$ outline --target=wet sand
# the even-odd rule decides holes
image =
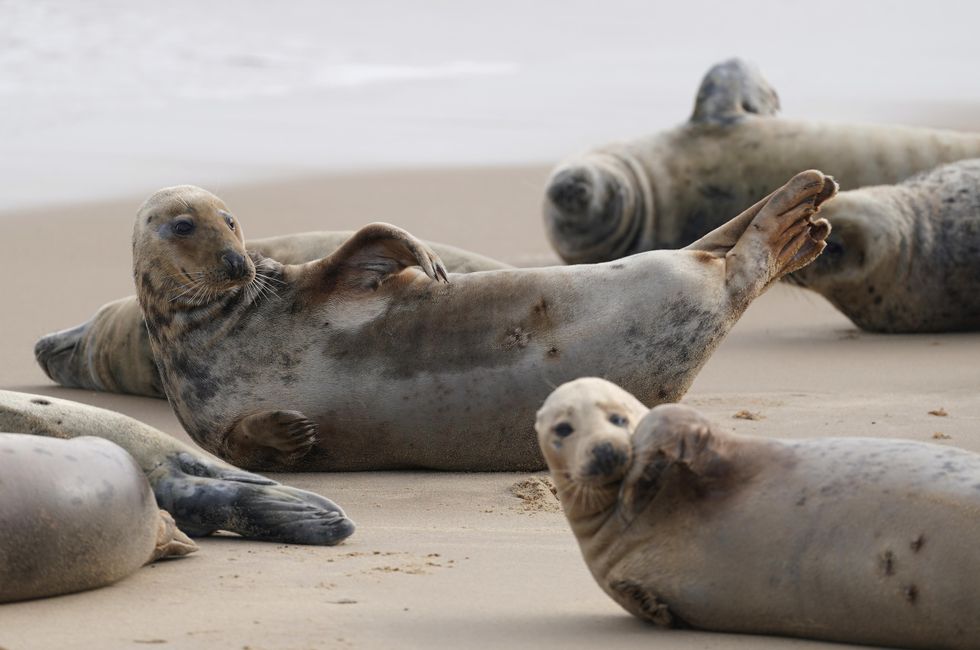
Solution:
[[[631,618],[602,593],[587,571],[566,522],[546,493],[525,484],[523,499],[510,490],[528,474],[375,473],[277,475],[277,479],[323,493],[340,503],[359,526],[354,536],[336,548],[317,548],[246,542],[229,536],[204,539],[196,555],[147,567],[114,586],[90,592],[0,607],[0,646],[6,650],[151,647],[264,649],[461,647],[733,649],[740,648],[841,648],[846,646],[785,639],[657,630]],[[888,336],[861,334],[817,295],[779,285],[754,303],[701,373],[685,400],[735,431],[794,437],[838,435],[899,437],[980,450],[980,334]],[[419,236],[449,243],[522,265],[555,262],[545,240],[538,210],[546,169],[537,166],[377,172],[306,178],[273,183],[211,187],[235,210],[249,237],[315,229],[353,229],[373,219],[395,222]],[[0,388],[36,392],[116,409],[187,440],[165,401],[55,388],[33,361],[32,346],[39,335],[85,321],[101,303],[132,292],[129,240],[134,212],[142,196],[0,214],[0,236],[6,260],[0,344]],[[758,419],[734,418],[742,410]],[[943,407],[946,418],[927,413]]]

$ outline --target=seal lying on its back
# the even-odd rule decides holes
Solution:
[[[170,515],[158,508],[145,477],[124,449],[106,440],[86,437],[68,441],[44,439],[22,434],[0,433],[0,603],[38,598],[102,587],[129,575],[143,565],[163,557],[185,555],[198,549],[177,527]]]
[[[630,613],[663,626],[683,626],[716,631],[789,635],[843,642],[917,648],[978,649],[980,641],[980,454],[913,441],[849,438],[774,440],[723,432],[689,407],[663,404],[648,412],[633,396],[603,379],[585,378],[560,386],[544,403],[535,422],[540,442],[565,512],[591,572],[603,590]]]
[[[64,386],[165,398],[149,343],[146,328],[135,296],[113,301],[101,307],[92,319],[79,326],[47,335],[38,341],[34,349],[37,362],[51,379]],[[301,233],[248,241],[248,249],[286,264],[299,264],[318,259],[333,252],[353,235],[350,231]],[[430,243],[450,272],[463,273],[511,268],[506,264],[449,245]]]
[[[623,143],[610,144],[571,159],[554,169],[543,208],[548,237],[558,254],[569,263],[601,262],[652,249],[680,247],[689,244],[759,199],[789,175],[801,169],[816,168],[833,175],[844,189],[897,182],[943,163],[980,156],[980,135],[895,126],[825,124],[775,118],[779,105],[778,96],[756,69],[736,59],[714,66],[702,80],[691,121],[675,129]]]
[[[550,384],[601,371],[651,402],[677,399],[749,303],[776,279],[808,263],[819,254],[830,227],[824,220],[810,221],[820,204],[837,191],[833,180],[816,171],[802,172],[771,196],[685,250],[651,252],[606,265],[507,270],[453,275],[450,281],[433,251],[403,230],[382,223],[365,227],[328,258],[290,267],[245,250],[240,227],[216,196],[186,185],[157,192],[140,208],[134,232],[134,276],[162,383],[179,419],[197,443],[238,465],[309,470],[357,470],[414,467],[461,470],[530,470],[543,466],[529,422]]]
[[[221,530],[234,532],[250,539],[288,543],[330,545],[338,543],[353,533],[354,525],[332,501],[313,493],[283,485],[262,476],[243,471],[212,458],[145,424],[121,414],[56,398],[0,390],[0,431],[61,438],[92,436],[106,439],[123,448],[131,455],[148,479],[159,506],[173,515],[180,528],[191,535],[202,536]],[[35,480],[48,482],[49,476],[40,473]],[[36,485],[39,493],[47,489],[41,485]],[[0,471],[0,482],[6,478]]]
[[[818,261],[786,278],[821,294],[862,329],[879,332],[933,332],[980,329],[980,159],[952,163],[918,175],[898,185],[866,188],[843,193],[822,213],[834,226],[825,251]]]

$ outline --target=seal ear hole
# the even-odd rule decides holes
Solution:
[[[608,417],[608,421],[616,426],[624,427],[628,426],[629,422],[627,418],[617,413],[611,413]]]
[[[185,218],[176,220],[172,225],[171,229],[177,236],[186,237],[191,235],[194,231],[196,227],[194,222],[192,220]]]
[[[554,428],[554,432],[558,437],[563,438],[567,437],[573,433],[574,433],[574,429],[569,422],[559,422]]]

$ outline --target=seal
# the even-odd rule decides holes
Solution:
[[[845,190],[864,186],[895,183],[941,164],[980,156],[980,135],[900,126],[818,123],[777,118],[779,96],[754,67],[736,58],[714,66],[702,80],[690,121],[676,128],[630,141],[602,146],[567,160],[554,169],[547,186],[543,209],[547,235],[557,253],[568,263],[590,263],[612,260],[646,250],[681,247],[692,242],[747,207],[798,170],[816,168],[833,175]]]
[[[589,569],[602,589],[632,615],[662,626],[757,634],[774,634],[889,647],[975,649],[980,647],[980,520],[980,455],[949,447],[911,441],[859,438],[780,440],[726,433],[686,405],[660,405],[647,412],[631,394],[600,378],[583,378],[561,386],[548,397],[536,416],[538,438],[568,520]]]
[[[182,530],[193,536],[204,536],[220,530],[236,533],[248,539],[296,544],[335,545],[354,533],[354,524],[335,503],[317,494],[280,484],[265,477],[240,470],[201,452],[148,425],[115,412],[56,398],[0,390],[0,431],[56,438],[95,436],[108,440],[126,450],[148,480],[159,507],[170,513]],[[38,473],[34,481],[49,481],[49,473]],[[6,480],[6,474],[0,474],[0,481]]]
[[[66,387],[165,398],[148,340],[145,323],[136,298],[132,295],[103,305],[90,320],[78,326],[44,336],[35,345],[35,359],[50,379]],[[264,256],[275,259],[285,264],[300,264],[329,255],[353,235],[350,231],[327,231],[292,234],[248,241],[248,248]],[[463,273],[510,268],[507,264],[445,244],[429,243],[430,247],[440,256],[449,271]]]
[[[171,516],[158,508],[146,478],[124,449],[104,439],[84,437],[73,440],[41,439],[30,435],[0,433],[0,603],[38,598],[86,590],[108,585],[129,575],[142,566],[163,557],[183,556],[198,549],[196,545],[177,529]]]
[[[788,281],[820,293],[856,325],[864,330],[886,333],[942,332],[980,329],[980,160],[972,159],[949,164],[922,173],[896,185],[872,187],[842,193],[822,214],[834,225],[825,251],[815,263],[787,277]]]
[[[139,300],[164,388],[181,423],[198,444],[238,466],[292,470],[352,470],[416,468],[484,471],[537,469],[544,466],[529,422],[551,385],[599,370],[653,403],[677,399],[750,302],[774,280],[805,265],[820,253],[830,225],[812,216],[837,191],[834,181],[817,171],[804,172],[724,226],[682,251],[653,251],[611,264],[495,271],[448,275],[435,252],[407,232],[387,224],[366,225],[331,256],[301,265],[286,265],[245,250],[241,228],[218,198],[198,187],[182,186],[160,190],[141,206],[134,229],[134,272]]]

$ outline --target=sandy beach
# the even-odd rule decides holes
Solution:
[[[141,647],[287,649],[352,648],[645,647],[718,649],[820,647],[818,642],[654,630],[621,611],[592,581],[556,501],[539,487],[516,497],[511,488],[534,474],[375,473],[277,475],[277,479],[327,495],[342,505],[359,526],[354,536],[337,548],[317,548],[246,542],[229,537],[204,539],[196,556],[149,566],[122,582],[98,591],[0,607],[0,646],[8,650]],[[754,303],[701,373],[685,400],[734,431],[792,437],[847,435],[908,438],[980,451],[979,334],[879,336],[860,333],[817,295],[779,285]],[[413,232],[520,264],[552,262],[537,211],[544,167],[390,171],[299,179],[289,182],[217,187],[251,236],[307,230],[353,228],[369,218],[396,221]],[[4,214],[0,223],[10,276],[5,288],[0,388],[37,392],[119,410],[187,440],[165,401],[63,389],[53,386],[34,363],[31,349],[38,335],[85,320],[100,303],[131,292],[129,241],[132,214],[141,197]],[[760,417],[754,421],[733,418],[742,409]],[[942,418],[927,413],[940,407],[949,414]]]
[[[352,230],[372,221],[390,221],[425,239],[443,242],[522,266],[558,263],[545,238],[540,209],[548,171],[559,158],[605,141],[671,127],[687,119],[701,75],[717,61],[739,55],[757,63],[780,93],[785,116],[804,119],[890,122],[978,130],[976,7],[943,0],[894,10],[892,3],[691,2],[680,5],[647,2],[429,3],[425,10],[378,0],[352,4],[298,0],[285,7],[278,3],[180,0],[158,5],[102,0],[80,3],[16,0],[0,3],[0,233],[5,273],[0,290],[0,388],[40,393],[121,411],[189,442],[166,401],[55,387],[34,362],[33,343],[44,334],[81,323],[105,302],[132,293],[131,236],[135,209],[153,189],[179,183],[200,184],[225,199],[251,238],[313,230]],[[163,648],[262,650],[430,648],[643,648],[723,650],[848,647],[809,641],[653,629],[620,610],[593,582],[556,500],[535,475],[388,472],[276,475],[275,479],[324,494],[339,503],[359,526],[353,537],[337,547],[319,548],[247,542],[228,535],[200,540],[199,554],[146,567],[116,585],[86,593],[0,606],[0,650]],[[733,431],[779,437],[856,436],[904,438],[980,451],[980,333],[884,337],[860,332],[818,295],[780,284],[756,301],[714,354],[684,400]]]

